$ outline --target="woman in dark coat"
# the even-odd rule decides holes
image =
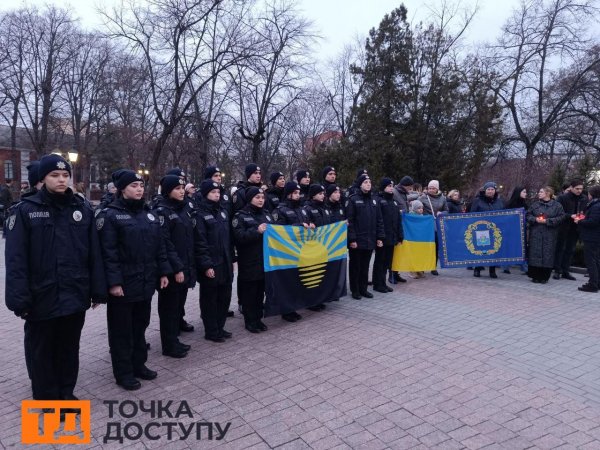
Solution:
[[[527,223],[529,227],[529,266],[528,275],[534,283],[546,283],[551,275],[554,264],[554,258],[559,226],[564,219],[565,215],[562,205],[553,199],[554,190],[550,187],[542,187],[538,193],[538,200],[533,203],[527,212]]]
[[[498,193],[498,189],[495,182],[486,182],[483,187],[478,196],[476,197],[471,205],[470,212],[481,212],[494,211],[504,209],[504,204]],[[496,267],[490,265],[489,270],[489,274],[490,278],[497,278],[496,271]],[[480,272],[484,268],[480,266],[474,268],[474,277],[480,277]]]
[[[518,186],[513,189],[512,194],[509,199],[507,204],[506,209],[514,209],[523,208],[526,210],[528,209],[527,198],[527,189],[522,186]],[[520,266],[524,275],[527,271],[527,264],[525,263]],[[509,266],[506,266],[503,272],[509,274],[510,274]]]
[[[600,186],[596,185],[591,187],[588,192],[588,197],[590,201],[586,208],[584,216],[578,214],[573,218],[578,227],[581,239],[584,245],[584,256],[589,275],[589,282],[578,288],[579,291],[588,292],[598,292],[600,286],[599,282],[600,272]]]
[[[121,170],[114,173],[115,184],[118,190],[114,201],[97,216],[96,224],[99,234],[109,294],[107,309],[108,335],[110,351],[114,375],[118,384],[127,390],[136,390],[142,386],[137,378],[148,380],[155,379],[158,373],[146,367],[147,351],[145,332],[150,322],[151,310],[151,301],[157,287],[164,290],[169,284],[168,275],[172,274],[158,217],[147,208],[143,199],[144,183],[141,177],[132,170]]]
[[[460,197],[460,192],[457,190],[451,190],[448,194],[446,198],[447,205],[449,214],[465,213],[465,205],[464,201]]]

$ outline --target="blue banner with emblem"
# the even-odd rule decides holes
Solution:
[[[525,260],[526,255],[525,234],[525,212],[523,208],[485,212],[454,214],[445,214],[438,216],[437,220],[439,245],[438,250],[441,267],[448,268],[475,266],[499,266],[517,264],[522,264]]]

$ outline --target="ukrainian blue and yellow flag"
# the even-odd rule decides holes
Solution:
[[[403,243],[395,246],[392,267],[392,271],[413,272],[435,270],[436,266],[435,223],[433,216],[401,213],[401,217],[404,234],[404,238]]]
[[[266,297],[265,310],[266,316],[283,314],[338,299],[346,294],[347,225],[344,221],[331,224],[313,229],[295,226],[268,225],[263,238],[263,247]]]

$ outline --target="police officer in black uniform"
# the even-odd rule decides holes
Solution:
[[[322,171],[322,185],[326,188],[331,185],[336,184],[337,174],[337,173],[334,167],[330,166],[326,166]]]
[[[245,174],[247,181],[243,182],[242,181],[238,182],[237,189],[232,196],[232,200],[234,207],[234,212],[241,210],[246,204],[246,190],[252,187],[261,188],[262,186],[262,176],[260,167],[254,163],[250,163],[245,168]]]
[[[296,178],[297,182],[300,186],[300,201],[303,206],[310,198],[309,195],[310,183],[311,179],[310,176],[310,172],[306,170],[298,170],[296,174]]]
[[[373,299],[373,294],[367,291],[369,265],[373,250],[377,247],[382,247],[385,235],[380,206],[377,198],[371,194],[371,181],[368,175],[362,175],[355,181],[360,191],[349,198],[346,205],[348,221],[349,267],[350,286],[353,298],[358,300],[364,297]]]
[[[42,157],[39,163],[37,175],[45,184],[38,193],[24,197],[21,203],[13,209],[7,220],[6,265],[6,290],[5,299],[8,308],[25,321],[25,355],[30,375],[34,400],[76,400],[74,389],[78,378],[80,337],[85,318],[85,311],[94,303],[106,301],[106,285],[98,238],[95,228],[93,212],[68,186],[71,170],[69,163],[62,157],[53,154]]]
[[[263,235],[266,230],[267,224],[274,222],[271,214],[264,210],[265,196],[262,189],[252,186],[245,191],[245,207],[236,213],[232,222],[234,239],[238,257],[238,281],[237,288],[239,301],[242,307],[246,329],[252,333],[258,333],[267,330],[267,326],[262,322],[265,285],[263,255]]]
[[[331,223],[330,211],[326,208],[324,200],[325,200],[325,189],[323,185],[317,184],[312,184],[309,188],[309,198],[304,207],[304,211],[309,221],[316,227],[324,226]],[[315,311],[320,311],[326,308],[325,304],[324,303],[307,308],[310,310]]]
[[[376,247],[375,252],[375,257],[372,276],[374,290],[381,293],[393,292],[393,288],[386,285],[386,276],[389,270],[391,273],[391,266],[393,255],[395,245],[403,241],[403,232],[398,203],[394,198],[394,182],[389,178],[383,178],[380,183],[380,191],[378,195],[384,227],[385,238],[382,247]]]
[[[198,205],[197,220],[198,240],[196,253],[198,272],[198,277],[200,284],[200,309],[205,331],[205,339],[215,342],[222,342],[232,337],[232,333],[226,330],[225,325],[232,294],[233,270],[233,241],[229,215],[220,202],[221,191],[220,184],[208,179],[201,182],[200,191],[203,201]]]
[[[169,263],[158,217],[148,209],[144,202],[144,184],[142,178],[132,170],[120,170],[115,177],[115,184],[117,188],[117,198],[97,215],[96,224],[99,233],[109,293],[107,309],[108,335],[113,371],[117,384],[128,390],[140,389],[141,385],[137,378],[148,380],[156,378],[157,373],[146,367],[147,349],[145,338],[145,331],[150,321],[152,297],[157,287],[164,289],[169,285],[168,276],[173,273]]]
[[[26,193],[21,196],[21,200],[25,197],[33,195],[39,191],[42,187],[44,183],[39,178],[39,170],[38,172],[40,161],[33,161],[27,166],[28,176],[29,189]]]
[[[302,226],[306,228],[314,228],[314,224],[310,223],[307,217],[307,214],[300,202],[300,186],[295,182],[290,181],[285,183],[284,190],[285,199],[273,213],[273,217],[278,225],[283,225]],[[282,313],[282,318],[289,322],[295,322],[301,319],[301,315],[294,311]]]
[[[196,271],[194,250],[195,238],[195,213],[194,204],[185,196],[185,182],[176,175],[167,175],[160,180],[162,196],[155,211],[160,222],[168,258],[173,274],[169,276],[169,282],[167,287],[158,291],[158,308],[162,349],[164,355],[176,358],[181,358],[186,356],[190,346],[179,341],[178,336],[182,319],[181,312],[189,289],[194,287],[196,283]]]
[[[208,166],[204,172],[204,180],[210,180],[217,183],[220,189],[220,197],[219,202],[221,206],[226,212],[230,218],[230,220],[233,215],[233,206],[232,199],[222,182],[223,178],[221,170],[216,166]],[[204,200],[204,198],[202,195],[198,190],[195,196],[195,201],[198,207]]]
[[[280,203],[285,198],[284,191],[284,187],[286,183],[284,175],[282,172],[274,172],[270,174],[270,179],[271,187],[267,190],[266,194],[267,200],[265,207],[271,213],[276,210]]]
[[[331,224],[332,223],[346,220],[345,206],[341,200],[342,194],[340,188],[335,184],[331,184],[326,187],[325,194],[325,208],[329,211]]]
[[[325,205],[325,189],[323,185],[318,184],[314,184],[309,187],[309,198],[304,207],[308,221],[318,227],[331,223],[330,212]]]
[[[347,189],[346,194],[346,199],[350,198],[353,195],[360,193],[361,189],[360,188],[359,180],[362,175],[368,175],[368,173],[367,169],[363,168],[357,170],[356,178],[352,185]]]

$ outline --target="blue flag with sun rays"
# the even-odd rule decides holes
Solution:
[[[263,240],[266,302],[265,307],[265,316],[284,314],[338,299],[346,294],[347,223],[343,221],[312,229],[296,226],[268,225]]]

